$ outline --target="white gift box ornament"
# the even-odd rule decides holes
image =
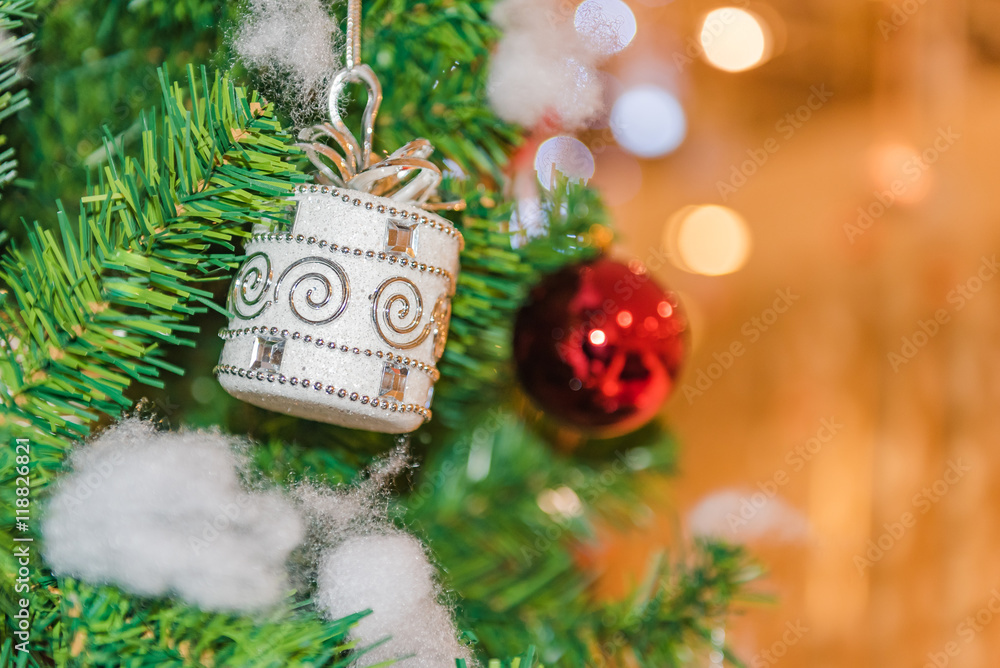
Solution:
[[[379,163],[370,166],[373,127],[382,93],[373,71],[356,61],[357,36],[349,19],[348,68],[337,74],[330,92],[331,123],[310,127],[301,132],[302,146],[319,170],[320,185],[298,186],[289,200],[296,206],[292,228],[278,231],[259,225],[246,248],[246,260],[236,273],[229,296],[230,324],[219,333],[225,342],[217,371],[221,385],[235,397],[264,408],[319,421],[390,433],[408,433],[429,419],[434,384],[440,376],[435,365],[444,351],[463,240],[450,222],[427,209],[462,207],[428,203],[441,179],[440,170],[426,160],[433,149],[425,139],[411,142]],[[367,85],[369,97],[364,119],[364,142],[360,145],[339,117],[339,99],[347,83],[358,81]],[[333,138],[342,153],[314,141],[323,135]],[[353,2],[349,16],[358,24]]]

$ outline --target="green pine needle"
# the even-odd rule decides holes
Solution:
[[[628,522],[642,502],[639,475],[672,470],[674,444],[658,427],[602,446],[642,464],[623,469],[615,457],[561,456],[522,419],[512,374],[511,327],[528,291],[543,274],[598,254],[607,218],[596,191],[560,182],[542,198],[547,227],[539,239],[511,241],[512,202],[504,190],[508,157],[518,149],[523,130],[497,120],[485,102],[488,62],[498,31],[488,22],[493,0],[373,0],[365,5],[363,57],[377,71],[387,92],[376,133],[376,149],[390,152],[419,135],[430,139],[451,170],[442,195],[466,200],[469,209],[455,221],[467,239],[431,425],[413,438],[418,451],[428,453],[410,495],[400,500],[397,519],[428,540],[455,604],[459,627],[481,656],[521,656],[489,662],[491,668],[592,665],[603,661],[673,667],[691,647],[703,647],[756,572],[741,549],[698,542],[687,556],[661,560],[629,601],[608,605],[590,600],[591,577],[575,562],[575,549],[593,536],[596,520]],[[29,118],[31,132],[0,139],[0,187],[14,179],[15,158],[39,166],[35,199],[5,197],[1,207],[48,212],[37,201],[79,200],[79,210],[58,206],[50,224],[27,224],[0,256],[0,436],[32,439],[32,494],[38,499],[57,474],[68,451],[103,421],[132,407],[133,398],[192,370],[179,346],[203,347],[226,317],[213,297],[232,277],[252,222],[285,220],[281,199],[307,166],[273,105],[222,75],[190,71],[183,83],[152,75],[147,62],[184,61],[217,48],[219,4],[206,0],[38,0],[40,59],[32,66],[39,112],[27,108],[14,58],[0,61],[0,121],[16,113]],[[322,620],[304,594],[291,595],[279,610],[263,618],[205,613],[175,600],[152,600],[47,574],[36,562],[32,590],[37,658],[13,654],[7,617],[0,642],[0,665],[346,665],[359,656],[345,636],[358,617]],[[253,455],[261,473],[282,484],[307,477],[332,485],[349,482],[368,461],[365,448],[385,445],[378,437],[243,409],[230,426],[263,440]],[[4,447],[0,459],[0,610],[13,613],[12,561],[13,451]],[[552,517],[538,507],[539,494],[567,485],[581,498],[580,514],[565,518]],[[0,27],[17,30],[33,5],[29,0],[0,0]],[[109,100],[122,99],[114,127],[103,129]],[[207,409],[217,424],[231,403]],[[135,114],[158,94],[157,111]],[[83,187],[85,165],[94,168]]]

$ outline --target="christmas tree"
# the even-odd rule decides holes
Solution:
[[[393,539],[363,546],[374,557],[406,554],[409,533],[424,541],[436,570],[435,604],[452,618],[462,647],[472,648],[461,662],[511,666],[692,665],[711,651],[730,657],[717,632],[757,571],[740,548],[701,538],[649,565],[648,576],[623,600],[603,601],[591,591],[595,574],[580,556],[602,520],[626,526],[637,517],[646,476],[673,472],[676,446],[664,424],[654,423],[622,436],[558,427],[525,397],[515,373],[514,325],[533,288],[559,271],[593,261],[607,251],[614,230],[595,189],[559,175],[537,190],[542,233],[526,234],[510,221],[525,216],[511,183],[512,165],[531,142],[530,130],[501,119],[489,101],[491,60],[501,36],[492,2],[374,0],[365,4],[360,23],[360,61],[371,65],[385,92],[374,129],[375,153],[382,157],[418,137],[428,138],[444,171],[440,199],[466,203],[462,212],[442,212],[465,238],[430,420],[409,441],[411,467],[383,458],[397,443],[390,435],[330,425],[256,408],[226,395],[214,375],[232,306],[226,299],[257,224],[284,231],[292,222],[287,199],[296,186],[316,187],[316,174],[297,132],[317,100],[279,104],[289,92],[282,74],[235,57],[231,40],[246,12],[234,3],[148,0],[10,0],[0,3],[4,45],[0,63],[5,243],[0,264],[4,303],[0,322],[1,542],[3,627],[0,660],[5,665],[373,665],[378,636],[358,634],[367,620],[379,619],[382,635],[395,636],[395,628],[363,605],[349,611],[325,604],[322,576],[292,577],[277,603],[249,613],[178,594],[178,586],[150,594],[108,578],[71,577],[51,567],[41,528],[59,480],[84,464],[69,454],[125,414],[137,438],[155,438],[144,425],[210,427],[254,439],[239,462],[251,488],[324,489],[365,496],[379,519],[357,535]],[[335,26],[348,22],[345,7],[317,4]],[[348,126],[362,127],[362,105],[342,108]],[[421,638],[421,620],[407,619],[405,633]],[[308,562],[308,550],[298,549],[288,560]],[[262,3],[282,10],[296,3]]]

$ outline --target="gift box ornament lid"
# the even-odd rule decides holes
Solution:
[[[330,94],[331,122],[302,130],[299,144],[317,167],[319,184],[296,187],[289,199],[295,210],[292,225],[285,230],[258,225],[246,247],[246,258],[234,278],[228,297],[229,326],[220,332],[225,344],[216,372],[223,387],[235,397],[260,407],[323,422],[390,433],[409,433],[431,418],[431,397],[439,374],[436,365],[444,351],[463,241],[459,230],[429,208],[461,209],[461,204],[431,204],[442,174],[427,158],[433,150],[427,140],[414,140],[376,164],[370,165],[374,122],[382,92],[373,71],[349,59],[348,67],[335,76]],[[362,144],[358,142],[339,117],[339,99],[347,83],[360,82],[369,88]],[[332,136],[342,153],[317,140]]]

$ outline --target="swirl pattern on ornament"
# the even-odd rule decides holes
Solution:
[[[346,309],[350,296],[350,284],[346,273],[337,263],[323,257],[306,257],[293,262],[281,275],[275,286],[274,299],[277,303],[286,289],[289,306],[293,314],[302,322],[317,325],[330,323],[340,317]]]
[[[400,277],[392,277],[380,284],[371,297],[373,304],[372,319],[378,334],[385,342],[399,349],[411,349],[423,342],[431,332],[432,324],[428,322],[416,335],[410,336],[419,327],[423,314],[423,301],[419,290],[415,284],[408,279]]]
[[[263,301],[272,283],[273,277],[270,259],[265,253],[259,252],[248,257],[235,276],[229,299],[229,310],[236,314],[239,318],[248,320],[256,317],[271,305],[271,301]]]

